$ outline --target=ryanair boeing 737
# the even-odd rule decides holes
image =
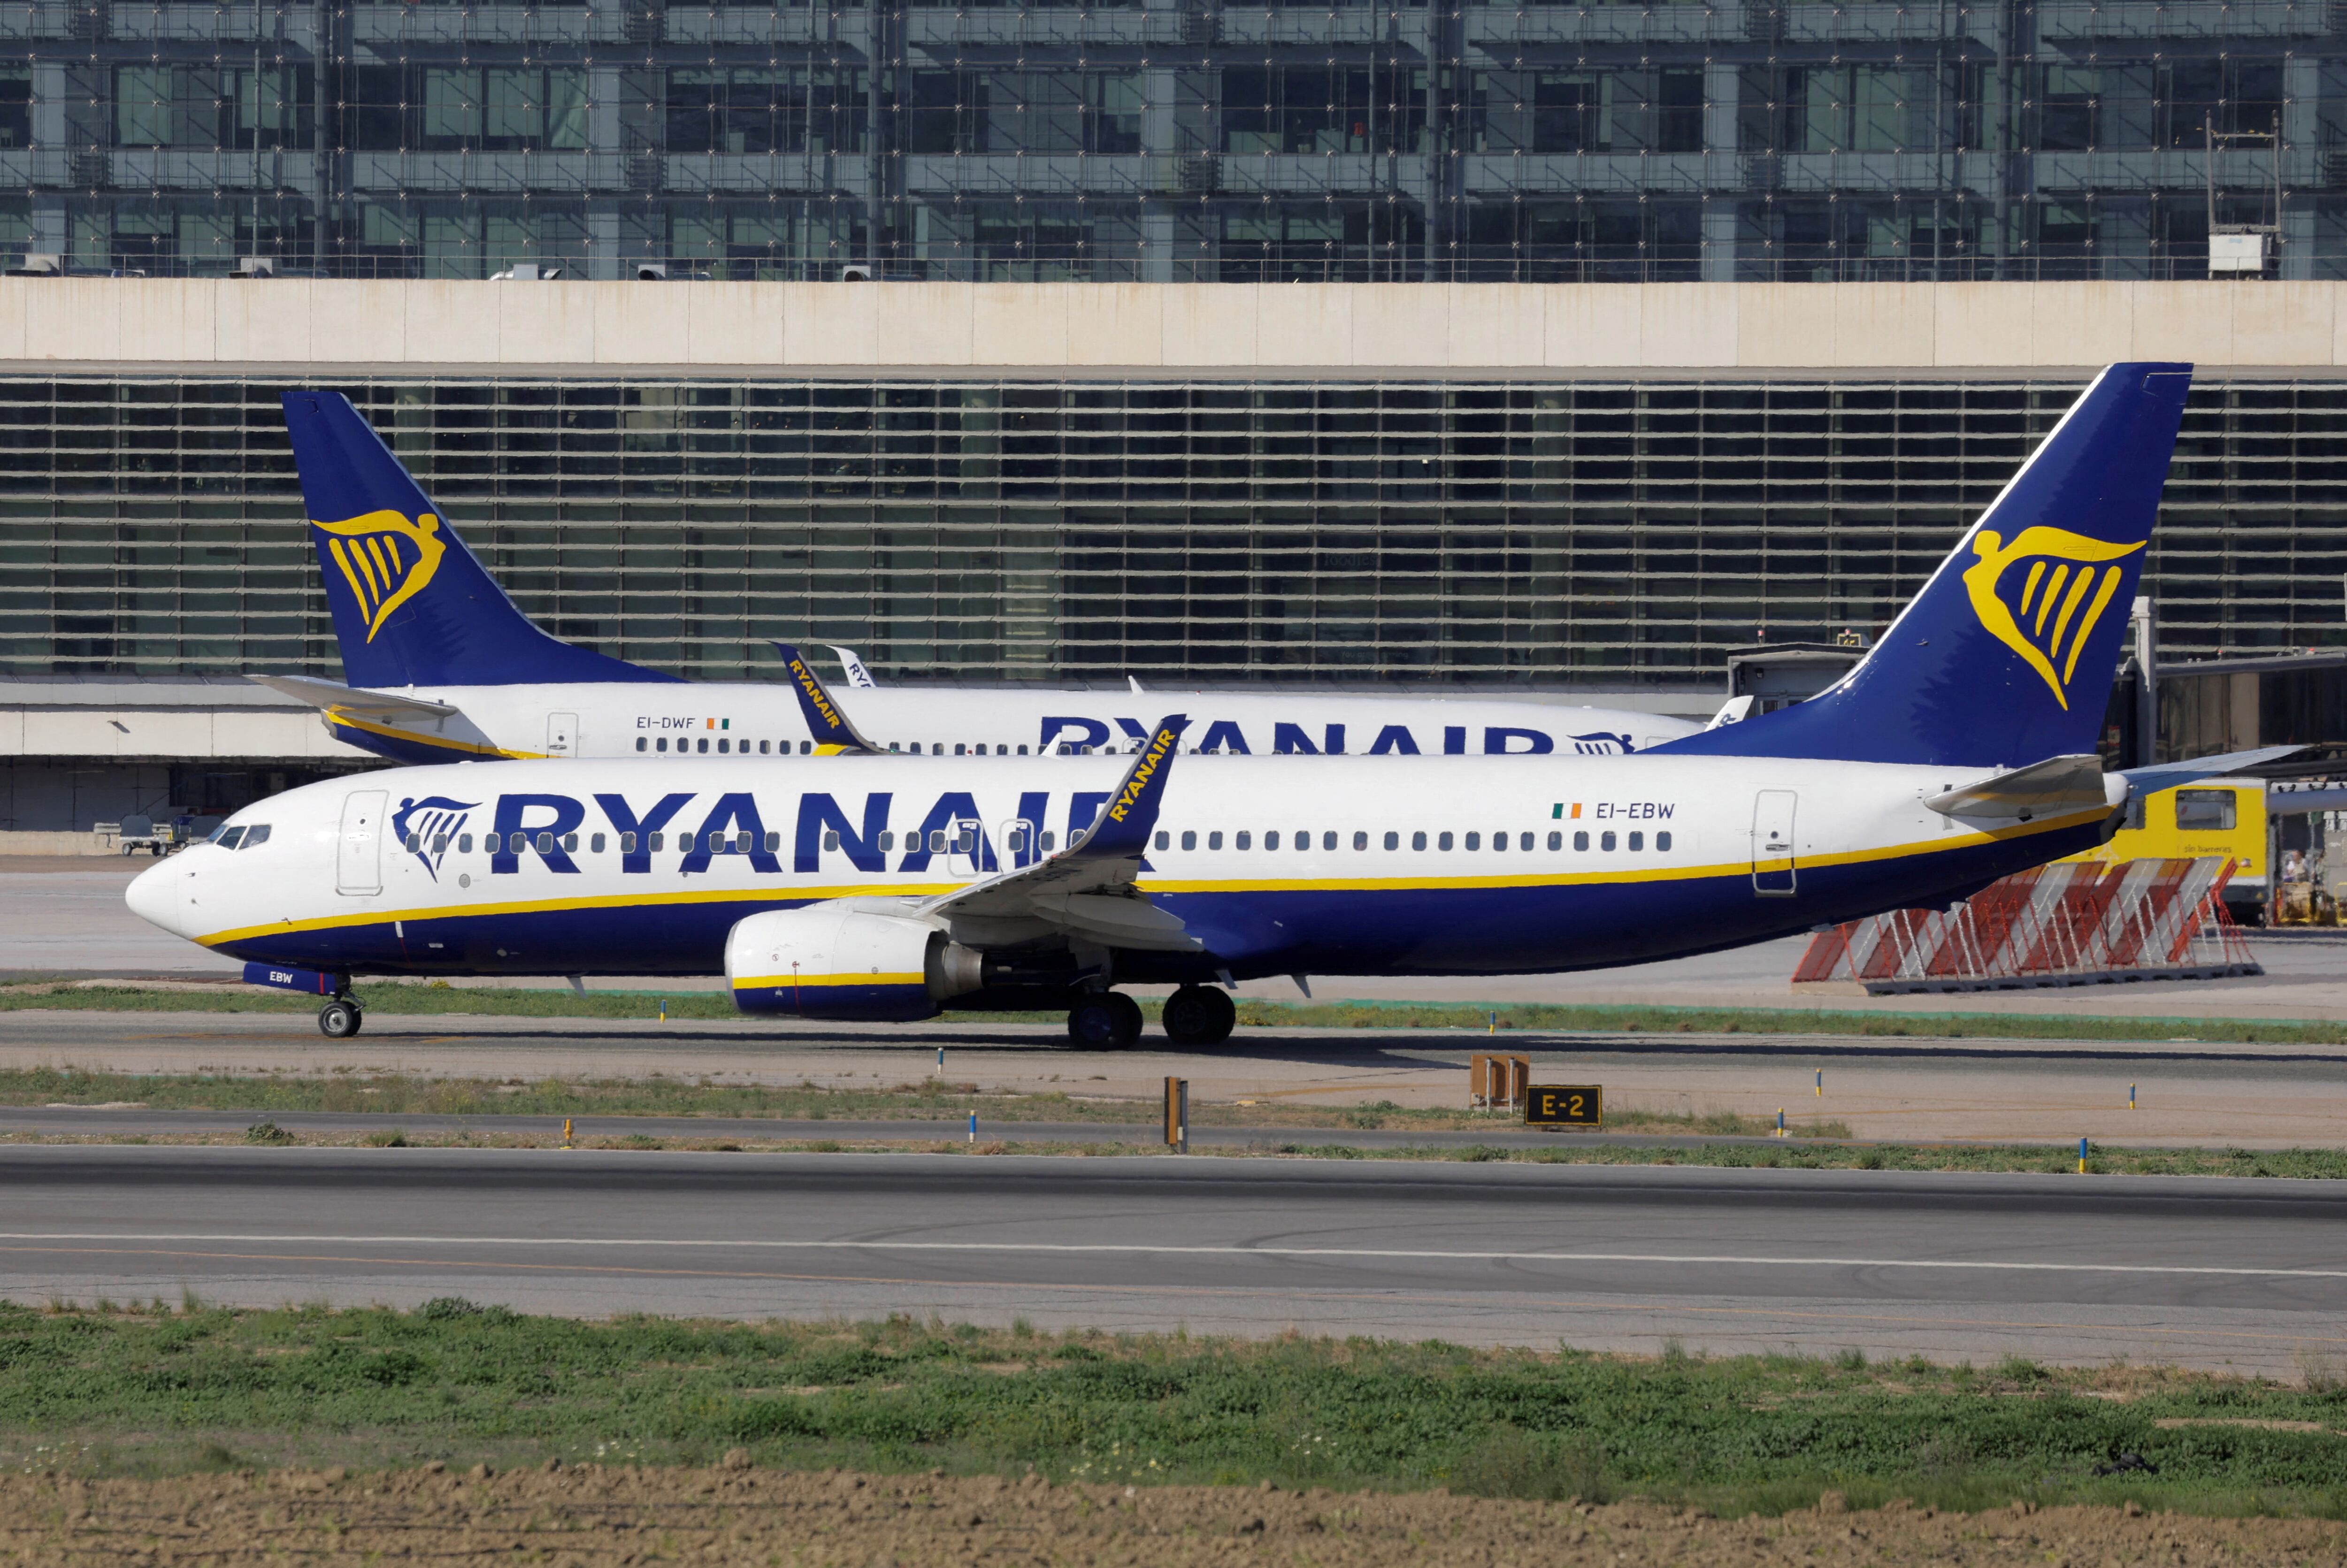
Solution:
[[[1121,983],[1174,983],[1163,1027],[1180,1043],[1218,1041],[1233,1026],[1228,984],[1256,976],[1499,974],[1599,968],[1732,947],[1898,907],[1945,906],[2003,876],[2100,843],[2135,790],[2147,792],[2274,754],[2260,753],[2106,775],[2094,747],[2190,378],[2188,365],[2127,363],[2100,374],[1852,673],[1817,699],[1630,756],[1237,757],[1186,754],[1182,715],[1150,724],[1137,758],[1037,756],[988,762],[866,752],[844,723],[824,760],[654,758],[420,767],[312,784],[238,812],[213,839],[139,876],[128,900],[143,918],[247,962],[249,980],[322,993],[329,1035],[359,1027],[354,976],[724,974],[743,1010],[809,1019],[918,1020],[947,1009],[1065,1008],[1078,1040],[1130,1044],[1142,1022]]]
[[[339,393],[297,390],[282,397],[347,682],[265,674],[251,679],[319,708],[329,733],[395,762],[427,763],[484,758],[771,756],[810,753],[815,747],[787,687],[774,683],[691,682],[556,640],[522,616],[366,421]],[[1219,692],[1194,696],[1200,717],[1184,746],[1201,752],[1315,754],[1611,754],[1640,750],[1699,730],[1688,720],[1644,712],[1507,701]],[[1126,692],[1040,689],[876,688],[852,652],[836,649],[847,671],[857,720],[891,752],[1003,755],[1137,750],[1149,733],[1138,682]]]

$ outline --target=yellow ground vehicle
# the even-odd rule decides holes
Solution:
[[[2269,887],[2269,825],[2264,780],[2228,777],[2168,789],[2130,804],[2126,823],[2107,844],[2069,858],[2075,861],[2108,864],[2153,858],[2224,856],[2234,861],[2234,873],[2225,890],[2226,903],[2241,924],[2260,923]]]

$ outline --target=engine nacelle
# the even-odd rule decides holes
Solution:
[[[733,927],[725,944],[725,971],[737,1008],[743,1011],[846,1020],[910,1021],[937,1016],[942,999],[979,989],[978,955],[949,943],[944,933],[917,920],[861,909],[846,901],[829,901],[747,917]]]

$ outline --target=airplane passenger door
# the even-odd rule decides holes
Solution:
[[[382,891],[381,853],[387,791],[357,791],[345,797],[337,851],[337,892],[355,896],[374,895]]]
[[[982,875],[979,864],[980,846],[984,842],[982,824],[975,820],[962,819],[955,822],[949,831],[948,848],[948,872],[949,876],[973,879]]]
[[[1756,795],[1752,845],[1752,876],[1755,894],[1759,897],[1790,897],[1796,894],[1797,864],[1794,835],[1797,802],[1795,791],[1763,790]]]
[[[554,759],[574,756],[579,725],[576,712],[550,712],[548,718],[547,741],[547,754]]]

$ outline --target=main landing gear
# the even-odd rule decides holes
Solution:
[[[333,1039],[343,1039],[357,1035],[363,1025],[363,1012],[355,999],[338,996],[326,1003],[319,1012],[317,1022],[323,1035]]]
[[[1197,1047],[1218,1045],[1228,1039],[1235,1025],[1235,1006],[1225,990],[1192,985],[1181,987],[1165,999],[1161,1019],[1168,1040],[1177,1045]]]
[[[1070,1009],[1067,1030],[1073,1044],[1098,1049],[1126,1049],[1137,1044],[1144,1025],[1139,1005],[1120,992],[1105,991],[1086,996]]]
[[[1235,1007],[1224,989],[1184,985],[1166,999],[1161,1018],[1168,1040],[1176,1046],[1203,1047],[1220,1044],[1230,1037],[1235,1023]],[[1067,1029],[1072,1044],[1095,1049],[1128,1049],[1138,1043],[1145,1027],[1140,1009],[1132,999],[1116,991],[1090,994],[1071,1008]]]

